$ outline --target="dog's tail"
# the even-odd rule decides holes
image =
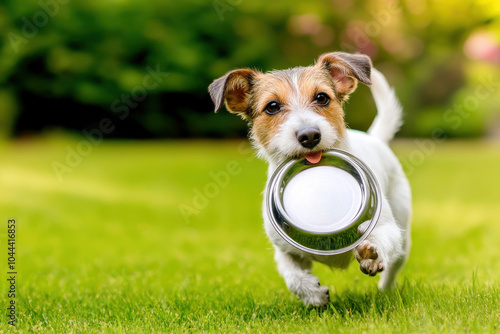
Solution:
[[[402,118],[403,117],[402,108],[397,98],[393,89],[389,85],[383,74],[372,67],[371,72],[371,79],[372,83],[371,87],[371,91],[374,98],[377,109],[377,116],[367,132],[371,135],[377,137],[387,143],[394,137],[403,123]]]

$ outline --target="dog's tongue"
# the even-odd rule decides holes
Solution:
[[[319,152],[309,153],[305,154],[305,157],[309,163],[314,164],[318,163],[321,159],[322,154],[320,150]]]

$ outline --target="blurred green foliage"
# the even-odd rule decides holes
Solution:
[[[403,135],[430,136],[437,127],[449,136],[476,136],[491,132],[500,112],[499,86],[500,74],[500,2],[492,0],[433,0],[396,2],[371,0],[292,1],[234,0],[194,0],[190,2],[141,0],[55,0],[23,1],[5,0],[0,5],[0,29],[3,37],[0,47],[0,136],[4,137],[59,128],[80,130],[95,127],[101,118],[108,117],[117,123],[117,130],[109,136],[133,137],[196,136],[240,136],[246,132],[245,123],[226,113],[214,116],[206,88],[212,80],[237,67],[254,67],[264,71],[310,64],[322,53],[335,50],[358,51],[370,55],[378,68],[385,73],[401,98],[407,114]],[[351,128],[367,129],[375,113],[369,89],[361,87],[346,106],[346,116]],[[168,73],[153,88],[145,86],[144,82],[153,68]],[[489,96],[476,97],[478,88],[490,75],[495,83]],[[117,107],[126,107],[129,112],[121,127],[121,115]],[[465,104],[466,112],[455,111],[456,106]],[[127,103],[122,94],[132,96]]]

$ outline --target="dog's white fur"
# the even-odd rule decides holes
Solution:
[[[309,97],[301,95],[294,72],[290,71],[293,88],[287,106],[288,114],[277,132],[269,142],[268,147],[260,146],[254,142],[261,156],[269,162],[268,180],[280,163],[288,157],[302,155],[308,152],[298,141],[296,135],[299,130],[310,127],[315,127],[320,130],[321,140],[314,149],[323,151],[335,147],[350,152],[369,166],[378,180],[383,195],[380,218],[376,226],[364,242],[351,252],[332,256],[312,255],[296,249],[279,236],[273,227],[267,215],[265,206],[263,212],[266,232],[275,248],[275,258],[280,273],[285,280],[287,287],[299,297],[306,305],[323,306],[329,302],[328,286],[320,286],[318,278],[311,273],[312,263],[316,261],[337,268],[346,268],[354,257],[359,261],[361,271],[372,276],[380,273],[381,277],[378,285],[381,290],[394,287],[396,276],[406,261],[410,247],[411,190],[399,161],[387,145],[402,124],[402,109],[394,93],[381,73],[371,68],[371,90],[376,103],[378,114],[367,133],[351,130],[347,130],[345,135],[341,136],[335,125],[309,107],[310,103]]]

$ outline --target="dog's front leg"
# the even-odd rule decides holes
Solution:
[[[401,266],[400,263],[404,261],[405,253],[403,249],[403,234],[401,229],[396,222],[387,199],[383,198],[381,215],[377,225],[368,237],[359,246],[354,249],[354,253],[356,258],[360,264],[360,270],[367,275],[374,276],[379,272],[383,272],[381,280],[378,287],[382,290],[393,287],[396,274]],[[360,234],[364,232],[365,224],[360,225],[359,230]]]
[[[320,306],[325,306],[329,301],[329,291],[327,286],[320,286],[319,279],[310,272],[312,265],[312,261],[309,259],[299,257],[299,256],[284,252],[275,246],[275,259],[278,266],[278,270],[284,279],[289,290],[293,292],[303,301],[305,305]]]

